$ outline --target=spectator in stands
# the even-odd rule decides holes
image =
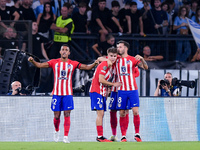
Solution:
[[[33,9],[31,7],[32,3],[31,2],[33,1],[29,0],[22,0],[22,9],[24,16],[24,20],[27,20],[36,21],[36,19]]]
[[[150,34],[151,33],[151,29],[149,27],[150,23],[151,25],[152,20],[151,19],[147,17],[147,13],[149,12],[151,8],[149,0],[145,1],[143,1],[144,7],[140,10],[142,22],[143,22],[143,32],[146,34]]]
[[[17,96],[22,95],[26,95],[24,94],[23,94],[20,92],[22,88],[22,86],[20,82],[19,81],[15,81],[11,83],[11,92],[6,95],[15,95]]]
[[[74,21],[74,25],[75,27],[74,32],[89,34],[91,33],[88,27],[87,14],[87,6],[85,2],[80,2],[78,5],[78,12],[75,12],[72,17],[73,23]],[[87,43],[85,39],[74,39],[74,40],[80,47],[81,48],[85,51],[88,51],[86,50],[87,44]]]
[[[144,36],[143,27],[143,23],[141,15],[139,10],[137,10],[137,3],[135,2],[131,2],[130,4],[130,8],[131,9],[127,10],[126,15],[126,17],[125,15],[127,21],[128,31],[127,33],[129,34],[133,33],[134,34],[140,33],[141,34],[139,35]],[[139,31],[140,28],[140,32]]]
[[[7,49],[18,49],[18,43],[17,43],[15,38],[13,37],[15,36],[13,32],[14,32],[14,28],[10,27],[8,27],[6,31],[5,31],[3,35],[2,42],[0,42],[0,56],[3,56],[4,55],[4,51]]]
[[[191,60],[191,62],[199,62],[200,60],[200,48],[198,48],[195,54]]]
[[[17,21],[19,18],[20,17],[17,11],[15,11],[12,9],[11,8],[11,7],[6,6],[6,0],[0,0],[0,34],[1,34],[9,27],[7,26],[11,26],[14,27],[15,23],[14,21]],[[15,20],[12,22],[3,22],[4,20]],[[12,19],[12,15],[14,18]]]
[[[112,15],[119,20],[119,15],[120,5],[118,1],[115,0],[111,2],[112,7],[111,10]],[[108,20],[110,21],[108,24],[108,26],[111,30],[112,33],[118,33],[119,32],[119,28],[112,19]]]
[[[151,25],[150,23],[149,28],[151,28],[151,33],[154,34],[163,34],[162,27],[167,26],[168,26],[168,20],[166,12],[164,12],[161,8],[161,1],[159,0],[155,0],[154,2],[154,6],[151,10],[151,12],[149,11],[148,10],[147,17],[151,19]]]
[[[37,19],[39,14],[42,13],[43,13],[44,7],[45,2],[46,3],[50,3],[52,1],[48,0],[43,0],[43,4],[40,5],[36,7],[36,9],[34,11],[36,19]],[[55,14],[55,11],[53,6],[51,5],[52,12]]]
[[[71,34],[73,33],[74,29],[74,25],[73,21],[68,15],[68,7],[64,4],[61,10],[61,13],[62,15],[56,19],[56,21],[51,25],[50,29],[54,30],[54,43],[52,47],[49,55],[50,59],[53,58],[58,58],[60,54],[59,55],[59,50],[62,45],[68,43],[66,44],[70,44],[71,38]],[[71,51],[71,55],[73,56],[73,51]]]
[[[169,25],[169,17],[170,17],[168,12],[169,10],[169,6],[167,2],[163,2],[161,5],[161,8],[165,13],[166,11],[168,22]],[[163,26],[163,34],[165,35],[169,33],[169,26],[165,26],[164,28]]]
[[[152,56],[151,55],[151,50],[149,46],[145,46],[143,49],[143,57],[145,61],[156,61],[163,60],[163,56],[162,55]]]
[[[191,11],[192,13],[190,18],[193,18],[191,17],[195,16],[198,5],[198,0],[191,0]]]
[[[186,7],[188,12],[188,16],[186,17],[191,18],[192,16],[191,3],[191,1],[183,1],[183,6],[185,6]],[[180,10],[180,7],[179,8]]]
[[[108,23],[110,19],[112,19],[118,27],[120,32],[123,32],[123,30],[120,25],[118,20],[113,16],[112,15],[108,8],[105,7],[106,3],[106,0],[99,0],[98,5],[98,7],[93,9],[92,14],[91,25],[91,29],[92,33],[99,33],[100,35],[100,41],[102,42],[106,40],[106,35],[110,32],[108,28],[106,27],[108,27]]]
[[[128,1],[126,2],[124,7],[120,9],[119,14],[119,21],[121,26],[123,30],[123,33],[127,33],[128,31],[127,21],[125,15],[126,15],[126,11],[130,9],[130,1]]]
[[[165,2],[169,4],[169,8],[168,12],[169,18],[169,34],[176,34],[176,30],[175,32],[173,29],[174,20],[177,15],[177,11],[175,11],[175,4],[174,0],[166,0]]]
[[[73,9],[73,5],[71,3],[67,2],[63,4],[68,8],[68,17],[72,18],[70,17],[72,17]]]
[[[164,80],[159,80],[158,83],[156,90],[154,94],[154,96],[170,97],[176,96],[180,96],[181,93],[180,92],[179,88],[176,86],[172,85],[172,74],[169,72],[167,72],[164,76]]]
[[[109,34],[108,34],[106,38],[106,41],[97,43],[92,46],[92,48],[98,55],[99,56],[106,56],[107,54],[107,49],[111,47],[114,47],[115,41],[115,39],[113,35]]]
[[[74,32],[80,32],[84,33],[89,34],[91,33],[88,28],[87,15],[86,13],[87,7],[86,3],[82,2],[80,4],[79,2],[78,8],[79,6],[79,11],[73,14],[72,19],[74,23],[75,27]]]
[[[196,10],[196,11],[195,15],[190,19],[197,23],[200,24],[200,8],[199,6]]]
[[[44,47],[44,43],[47,41],[45,41],[46,39],[42,36],[38,34],[38,27],[37,22],[32,22],[32,53],[33,55],[38,57],[40,59],[44,59],[49,60],[48,55],[47,57],[47,53]],[[27,51],[28,45],[28,41],[26,41],[23,43],[22,50],[23,51]],[[25,39],[28,39],[28,35],[26,35]]]
[[[185,6],[181,6],[179,9],[178,16],[175,18],[174,25],[173,29],[176,30],[177,30],[177,35],[188,35],[188,24],[186,18],[187,16],[188,18],[188,14],[187,7]],[[181,61],[186,61],[190,55],[191,53],[191,49],[190,42],[187,40],[182,41],[178,40],[179,41],[176,41],[177,48],[176,55],[176,60]],[[184,51],[184,52],[181,51],[185,50]]]
[[[48,39],[49,40],[51,39],[50,34],[51,30],[50,32],[50,28],[52,24],[56,20],[56,16],[53,13],[51,4],[48,2],[44,4],[44,6],[43,13],[41,13],[39,14],[37,19],[38,29],[38,34],[39,34],[44,37]]]
[[[16,22],[14,27],[16,30],[18,34],[18,37],[19,49],[23,48],[21,47],[22,45],[23,38],[27,33],[27,27],[25,23],[23,22]],[[14,6],[12,6],[12,8],[15,12],[16,10],[20,16],[19,19],[20,21],[24,21],[24,15],[22,9],[22,1],[20,0],[14,0]]]

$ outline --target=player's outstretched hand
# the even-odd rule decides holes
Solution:
[[[142,60],[144,58],[142,56],[138,55],[136,55],[135,58],[137,60]]]
[[[29,62],[33,62],[34,59],[30,56],[28,59]]]

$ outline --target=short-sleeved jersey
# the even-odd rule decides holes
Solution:
[[[60,57],[59,59],[53,59],[47,62],[52,69],[53,69],[54,75],[54,87],[52,93],[52,95],[57,95],[61,96],[66,95],[73,95],[72,84],[72,77],[73,73],[76,68],[80,68],[81,64],[79,62],[70,60],[69,58],[67,62],[65,62],[61,61]]]
[[[122,86],[119,87],[118,90],[129,91],[133,90],[137,90],[138,89],[137,86],[135,78],[135,68],[140,61],[137,60],[133,57],[128,55],[127,57],[123,58],[121,58],[117,59],[116,64],[118,78],[119,82],[122,82]]]
[[[103,61],[103,62],[99,64],[94,73],[92,81],[90,88],[90,93],[94,92],[98,93],[103,96],[106,96],[107,85],[105,85],[99,82],[99,76],[100,74],[104,75],[105,80],[110,81],[108,82],[112,82],[114,77],[114,73],[116,70],[114,64],[112,67],[108,68],[108,66],[107,61]]]

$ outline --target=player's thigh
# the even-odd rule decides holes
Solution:
[[[117,106],[118,111],[120,109],[126,110],[127,108],[127,104],[128,100],[127,91],[120,91],[119,89],[118,93]]]
[[[130,91],[129,96],[128,94],[129,103],[130,107],[129,105],[130,108],[135,107],[139,107],[140,103],[139,102],[139,97],[138,90],[132,90],[134,91]]]
[[[102,110],[106,111],[106,98],[99,94],[95,92],[91,92],[93,93],[90,93],[91,105],[91,110]]]
[[[61,109],[62,111],[69,110],[73,110],[74,108],[73,96],[71,95],[65,95],[67,96],[63,96],[62,100],[62,104]]]
[[[52,111],[61,111],[61,104],[62,96],[53,95],[52,97],[51,106]]]
[[[117,109],[116,106],[117,108],[117,103],[118,93],[116,92],[111,92],[109,105],[109,109],[112,110],[117,110]]]

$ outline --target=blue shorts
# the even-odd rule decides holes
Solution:
[[[111,92],[110,98],[109,109],[112,110],[118,110],[116,109],[117,101],[117,96],[118,92]]]
[[[71,95],[67,95],[63,96],[53,95],[52,99],[51,106],[52,111],[62,111],[69,110],[73,110],[74,108],[73,96]]]
[[[139,107],[139,97],[138,90],[128,91],[123,91],[119,90],[118,93],[117,109],[120,109],[125,110],[129,109],[133,107]]]
[[[90,93],[91,105],[91,110],[102,110],[106,111],[106,97],[104,97],[101,95],[95,92],[91,92],[93,93]]]

